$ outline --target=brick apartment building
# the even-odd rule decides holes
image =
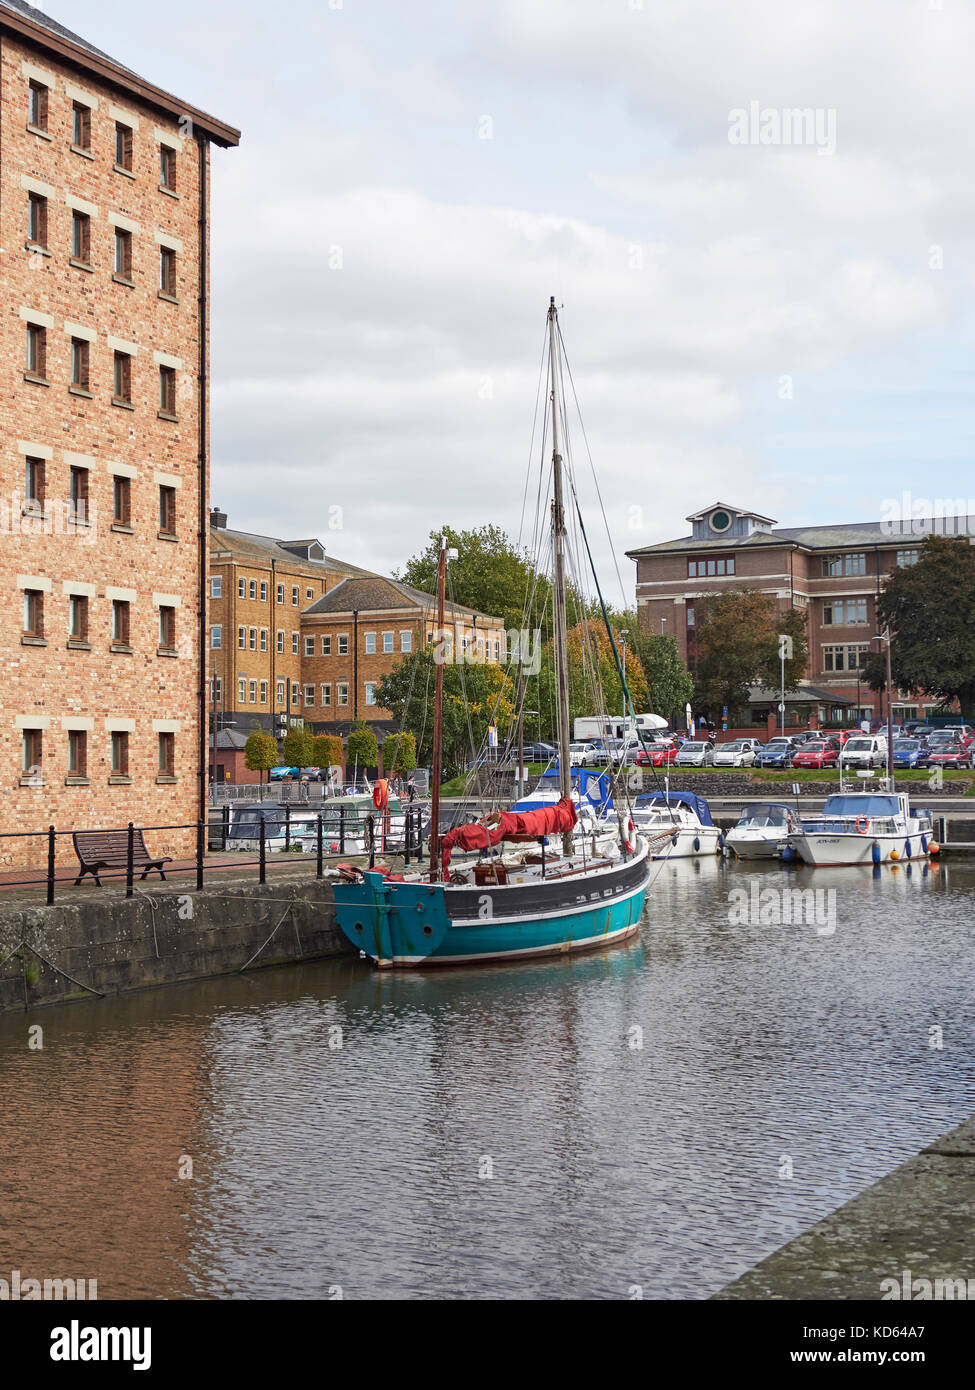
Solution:
[[[206,792],[206,590],[208,526],[209,147],[237,145],[239,132],[156,87],[20,0],[0,0],[0,246],[3,254],[2,471],[0,650],[0,830],[192,822],[200,812]],[[18,841],[0,841],[0,861],[16,862]],[[180,837],[153,835],[155,852],[170,851]]]
[[[317,733],[346,733],[357,720],[373,724],[379,736],[393,728],[391,713],[376,704],[375,689],[382,676],[432,637],[436,617],[434,597],[330,556],[319,539],[284,540],[228,529],[226,512],[211,510],[209,671],[211,729],[246,735],[255,728],[277,733],[281,716],[302,721]],[[458,650],[491,662],[501,660],[506,638],[501,620],[458,605],[447,604],[448,641]],[[217,764],[241,771],[230,740],[219,740]]]
[[[899,536],[875,522],[781,529],[773,519],[719,502],[686,518],[692,524],[692,535],[627,552],[637,565],[636,592],[641,625],[654,632],[674,635],[687,666],[693,671],[695,656],[695,626],[702,599],[723,589],[746,586],[771,596],[782,611],[792,606],[806,612],[809,659],[805,685],[787,700],[791,722],[885,718],[884,697],[857,680],[869,652],[883,649],[873,636],[878,632],[877,601],[890,574],[917,561],[925,528],[918,523],[918,534]],[[895,720],[922,717],[938,703],[896,692],[892,703]],[[777,694],[754,690],[749,722],[764,725]],[[935,521],[926,530],[939,529]]]

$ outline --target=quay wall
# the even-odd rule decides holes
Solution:
[[[206,978],[236,972],[275,934],[250,969],[346,954],[351,949],[334,921],[334,897],[329,883],[290,876],[265,885],[224,882],[199,892],[174,887],[148,893],[140,891],[132,899],[109,893],[50,907],[12,903],[0,907],[0,1013],[94,997],[91,990],[106,996],[175,982]]]

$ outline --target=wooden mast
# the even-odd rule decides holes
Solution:
[[[564,554],[565,526],[562,481],[562,459],[559,449],[558,353],[557,330],[557,312],[553,295],[548,310],[551,387],[553,453],[553,488],[552,521],[554,564],[554,640],[558,703],[559,784],[561,797],[571,797],[572,788],[570,758],[569,702],[567,660],[567,640],[565,558]],[[571,830],[562,833],[563,853],[572,854],[573,840]]]
[[[430,850],[430,881],[440,880],[440,853],[439,818],[442,759],[442,746],[443,665],[446,656],[444,627],[445,621],[445,600],[447,549],[447,536],[442,535],[438,561],[437,584],[437,627],[433,646],[435,665],[435,692],[432,767]]]

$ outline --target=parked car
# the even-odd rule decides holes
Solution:
[[[776,736],[767,743],[759,752],[756,761],[757,766],[765,768],[782,768],[790,766],[792,757],[797,750],[797,746],[794,736]]]
[[[571,767],[583,766],[591,762],[595,749],[593,744],[589,742],[574,742],[569,745],[569,762]]]
[[[809,740],[803,743],[795,752],[792,758],[792,767],[797,768],[816,768],[836,767],[841,751],[830,742]]]
[[[692,741],[685,741],[675,758],[674,766],[700,767],[713,766],[714,754],[714,746],[708,742]]]
[[[285,766],[280,766],[270,769],[269,776],[269,781],[276,781],[299,777],[300,771],[297,767]]]
[[[860,734],[847,740],[842,750],[842,767],[847,768],[882,768],[887,762],[887,746],[886,739],[875,735]]]
[[[944,741],[960,741],[967,747],[972,744],[975,733],[970,726],[963,725],[946,726],[931,730],[928,736],[929,744]]]
[[[537,741],[525,743],[523,747],[524,758],[526,763],[547,763],[557,757],[557,750],[555,746],[545,742]],[[518,750],[516,744],[511,751],[517,762]]]
[[[924,742],[918,738],[901,737],[894,740],[893,747],[893,763],[895,768],[927,768],[930,764],[930,751]]]
[[[753,766],[761,746],[760,741],[750,738],[738,739],[716,746],[714,750],[713,766],[718,767],[740,767]]]
[[[942,740],[927,751],[928,767],[969,768],[975,766],[975,756],[973,750],[960,741],[948,741]]]
[[[659,767],[672,765],[676,759],[678,752],[678,747],[675,742],[667,741],[655,741],[636,755],[636,766],[648,766]]]

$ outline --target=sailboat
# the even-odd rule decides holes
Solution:
[[[428,871],[410,874],[343,866],[344,879],[335,883],[336,920],[349,941],[382,969],[492,962],[582,951],[618,942],[636,933],[645,901],[650,863],[647,841],[637,832],[630,817],[617,806],[619,835],[612,848],[573,834],[578,818],[571,776],[566,585],[566,535],[563,464],[560,448],[560,340],[555,299],[550,299],[547,325],[552,436],[552,524],[554,636],[558,738],[558,798],[536,810],[495,812],[473,824],[458,826],[442,837],[439,832],[443,666],[438,660],[435,675],[430,857]],[[448,548],[445,536],[440,545],[437,582],[438,633],[444,632]],[[486,857],[451,870],[451,855],[481,849]],[[521,846],[522,853],[491,854],[502,845]],[[623,670],[617,665],[625,697],[631,706]],[[615,642],[604,607],[603,614],[615,654]]]

